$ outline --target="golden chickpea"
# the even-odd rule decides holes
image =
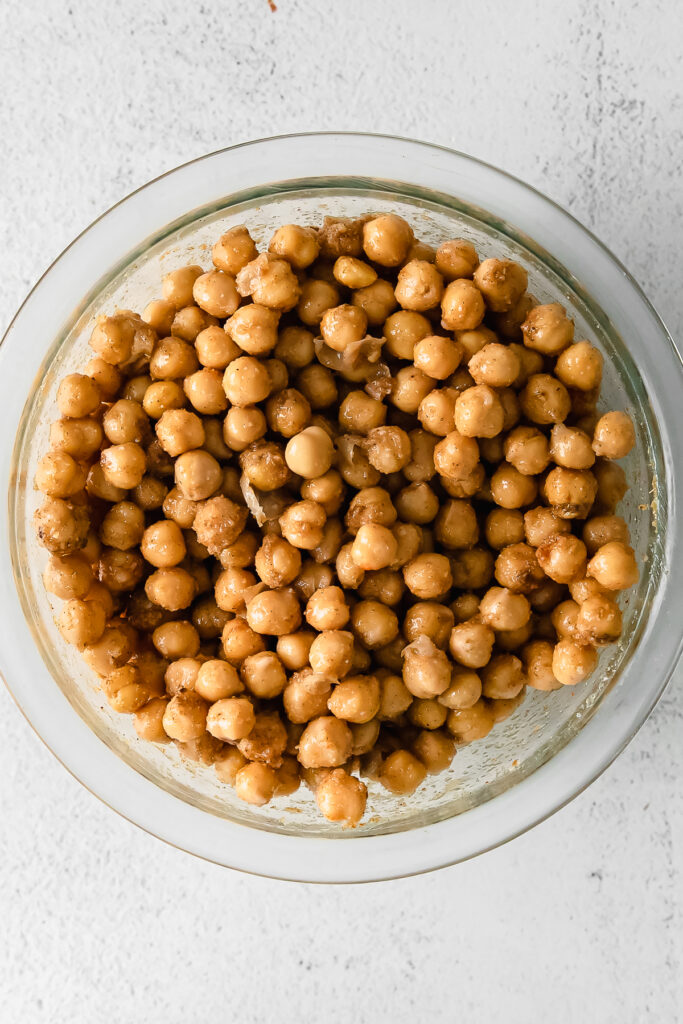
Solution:
[[[235,282],[235,277],[219,269],[215,269],[200,275],[195,279],[192,293],[194,302],[202,309],[211,315],[222,319],[231,316],[239,305],[240,299]]]
[[[544,488],[545,497],[552,507],[555,514],[563,519],[585,518],[594,502],[598,488],[597,480],[591,471],[585,470],[573,470],[558,466],[552,470],[545,479]]]
[[[454,666],[451,682],[448,688],[437,698],[439,703],[449,710],[462,710],[474,706],[480,699],[482,692],[482,684],[480,675],[472,670]]]
[[[169,491],[164,500],[162,508],[166,518],[171,519],[177,523],[183,529],[187,529],[191,527],[195,518],[197,509],[197,502],[193,501],[181,494],[177,488],[174,488]]]
[[[127,550],[138,545],[142,538],[145,527],[144,513],[138,506],[131,502],[124,501],[111,506],[105,515],[100,526],[99,535],[102,543],[109,547],[121,550]]]
[[[159,381],[149,386],[143,398],[143,409],[147,416],[157,420],[168,410],[177,410],[186,405],[187,400],[181,386],[176,381]],[[109,415],[111,409],[105,417]]]
[[[476,544],[479,538],[479,529],[476,514],[470,502],[462,500],[451,499],[442,504],[435,523],[435,536],[438,542],[450,549],[467,548]],[[399,507],[399,513],[404,517]]]
[[[536,553],[539,564],[548,577],[558,583],[566,584],[585,575],[587,554],[585,544],[572,534],[568,533],[555,536],[538,547]]]
[[[424,397],[435,387],[435,382],[420,370],[411,365],[400,369],[394,377],[390,399],[391,403],[398,409],[405,413],[416,414]]]
[[[129,713],[137,711],[144,706],[153,694],[149,688],[144,684],[140,673],[134,665],[129,664],[113,670],[106,678],[102,684],[102,688],[112,709],[120,713]]]
[[[521,475],[536,475],[542,473],[548,466],[550,458],[547,438],[536,428],[528,426],[520,426],[512,430],[505,439],[503,447],[505,458]]]
[[[435,553],[426,553],[417,556],[403,567],[403,576],[408,589],[419,598],[423,600],[430,600],[441,596],[447,592],[452,585],[452,576],[449,561],[446,556]]]
[[[140,407],[146,391],[152,382],[151,377],[147,375],[138,375],[127,379],[121,389],[121,399],[134,402]]]
[[[428,335],[417,342],[414,347],[413,355],[414,365],[428,376],[438,380],[444,380],[454,373],[463,358],[463,348],[460,343],[449,338],[433,335]]]
[[[309,652],[310,663],[313,671],[321,675],[338,679],[342,678],[351,671],[354,642],[352,632],[338,630],[326,630],[314,637],[310,645]]]
[[[317,258],[320,250],[320,246],[315,231],[311,228],[289,223],[276,230],[269,243],[269,251],[285,259],[296,269],[301,270],[311,265]]]
[[[194,603],[192,610],[192,621],[202,640],[216,640],[221,636],[224,626],[230,617],[229,613],[219,608],[213,596],[207,596]],[[202,589],[196,574],[197,570],[193,569],[198,590]]]
[[[593,517],[585,522],[582,532],[582,538],[590,556],[594,555],[601,546],[611,541],[618,541],[627,546],[630,542],[629,528],[625,521],[622,517],[614,515],[603,515]]]
[[[340,508],[345,496],[345,489],[343,481],[337,470],[332,469],[320,476],[303,482],[300,491],[302,498],[313,501],[322,506],[328,516],[334,515]]]
[[[39,461],[35,475],[35,486],[42,492],[50,497],[63,499],[73,496],[82,491],[86,483],[86,475],[83,469],[73,457],[64,451],[50,451]]]
[[[450,604],[450,608],[453,613],[457,623],[461,623],[473,618],[478,614],[479,608],[479,599],[477,595],[473,593],[464,592],[459,594]]]
[[[99,390],[99,394],[103,400],[110,400],[118,393],[122,383],[122,375],[117,368],[99,357],[94,357],[85,365],[84,370],[88,377],[92,378]]]
[[[381,326],[384,322],[396,308],[397,304],[392,284],[388,281],[379,278],[369,286],[354,290],[351,297],[351,304],[363,310],[371,326]]]
[[[101,445],[103,436],[102,428],[96,420],[88,417],[76,420],[68,419],[55,421],[50,428],[50,446],[52,450],[66,452],[78,461],[86,460],[92,457]]]
[[[594,514],[613,514],[617,506],[628,490],[628,486],[623,468],[610,460],[598,459],[591,470],[597,485],[597,490],[593,510]]]
[[[433,455],[438,438],[424,430],[417,429],[410,432],[411,452],[411,461],[403,468],[403,475],[409,482],[416,483],[426,482],[432,479],[436,472]]]
[[[385,339],[384,351],[398,359],[413,360],[416,345],[431,334],[431,325],[429,320],[424,316],[414,311],[401,310],[387,317],[384,323],[382,332]]]
[[[567,315],[566,311],[562,305],[556,302],[548,304],[536,306],[530,310],[525,321],[521,326],[525,346],[539,352],[545,356],[557,356],[572,344],[574,333],[574,323]]]
[[[357,724],[363,724],[372,720],[378,712],[380,704],[380,690],[378,680],[373,676],[359,676],[351,676],[335,685],[327,703],[329,710],[336,718]]]
[[[439,509],[439,500],[437,496],[427,483],[416,483],[402,489],[395,498],[396,508],[402,520],[411,523],[417,523],[421,525],[425,525],[433,521]]]
[[[443,477],[458,479],[464,478],[475,469],[479,460],[479,450],[476,440],[456,430],[450,433],[434,447],[434,462],[437,472]]]
[[[556,378],[549,374],[533,374],[519,396],[520,405],[525,416],[534,423],[543,425],[562,422],[570,414],[571,400],[564,384]]]
[[[244,475],[252,486],[261,491],[273,491],[283,486],[288,482],[290,474],[286,463],[283,449],[275,442],[260,441],[252,444],[240,454],[239,463]]]
[[[560,684],[571,686],[577,685],[585,680],[594,670],[597,664],[597,653],[593,647],[584,645],[569,637],[564,637],[558,641],[553,651],[552,664],[552,672]]]
[[[252,356],[242,356],[230,362],[225,371],[223,379],[223,387],[229,403],[234,406],[250,406],[265,400],[271,392],[272,383],[266,367],[259,360]]]
[[[160,381],[167,381],[178,380],[192,373],[198,369],[198,360],[194,347],[179,336],[177,337],[162,338],[155,347],[149,366],[149,371],[153,380]]]
[[[255,566],[260,579],[271,589],[282,587],[294,581],[301,569],[301,556],[298,549],[281,537],[272,534],[264,537],[255,557]]]
[[[461,278],[471,278],[480,262],[473,244],[464,239],[452,239],[441,244],[436,251],[436,267],[446,281],[452,281]]]
[[[246,523],[248,513],[246,509],[223,495],[218,495],[203,502],[197,506],[192,524],[198,541],[206,548],[209,554],[220,556],[223,550],[236,543]],[[251,543],[247,540],[247,546]]]
[[[322,280],[314,279],[307,279],[301,287],[301,292],[296,311],[302,323],[309,327],[318,327],[326,310],[339,305],[340,295],[338,288],[333,284]]]
[[[219,608],[228,612],[237,612],[242,610],[246,599],[250,599],[256,592],[257,581],[253,573],[241,568],[233,567],[228,567],[221,572],[216,579],[214,587],[214,596]]]
[[[493,575],[494,565],[493,555],[487,550],[477,546],[467,550],[460,550],[454,553],[450,560],[453,584],[457,589],[480,589],[488,585]]]
[[[256,806],[263,806],[269,802],[275,794],[278,784],[278,776],[276,770],[269,765],[257,762],[246,764],[237,771],[235,778],[235,793],[243,801]]]
[[[529,314],[536,304],[535,297],[525,292],[510,309],[496,314],[492,317],[497,332],[504,337],[515,342],[521,341],[523,337],[521,327]]]
[[[285,450],[285,458],[287,465],[294,473],[307,479],[311,479],[322,476],[330,469],[334,456],[334,446],[328,434],[321,428],[317,426],[309,426],[289,440]]]
[[[205,718],[206,728],[212,735],[221,740],[229,742],[235,742],[248,736],[254,727],[256,718],[253,706],[249,698],[245,697],[230,697],[216,701],[211,705]]]
[[[382,602],[371,600],[363,600],[354,606],[351,615],[351,625],[355,635],[364,647],[371,650],[386,646],[398,635],[399,630],[398,619],[394,611]]]
[[[145,593],[152,602],[169,611],[177,611],[189,607],[196,595],[196,584],[193,576],[187,570],[177,567],[159,569],[149,576],[145,584]]]
[[[234,451],[241,452],[258,440],[263,437],[267,429],[266,418],[261,410],[255,406],[233,406],[228,411],[223,424],[223,437],[228,448]]]
[[[619,411],[612,411],[601,416],[595,427],[592,446],[593,450],[597,456],[609,459],[620,459],[628,455],[635,445],[635,432],[632,421],[626,413]]]
[[[585,576],[572,581],[569,585],[569,591],[572,599],[580,605],[591,597],[606,594],[605,589],[594,579]]]
[[[599,387],[602,379],[603,358],[600,352],[587,341],[580,341],[564,349],[558,357],[555,368],[556,375],[566,386],[586,392],[590,392]]]
[[[225,333],[234,344],[237,356],[241,351],[253,356],[261,356],[271,352],[276,346],[278,339],[278,327],[280,316],[280,312],[254,302],[237,309],[225,324]],[[229,360],[223,363],[223,367],[228,365]]]
[[[351,557],[356,566],[364,570],[379,570],[392,564],[397,554],[397,541],[389,529],[385,526],[374,523],[360,524],[351,548]]]
[[[129,489],[137,486],[143,478],[147,463],[144,450],[137,443],[130,442],[118,445],[114,445],[103,450],[100,457],[100,463],[105,480],[114,486],[124,489]]]
[[[439,729],[433,730],[422,730],[411,744],[411,751],[425,767],[428,774],[437,774],[446,770],[449,766],[455,754],[455,744],[452,738]]]
[[[43,575],[44,586],[47,591],[62,599],[85,598],[89,592],[93,583],[93,574],[91,568],[86,559],[78,555],[51,555]]]
[[[66,418],[79,418],[86,417],[97,410],[100,404],[101,396],[100,388],[91,377],[75,373],[66,376],[60,382],[57,393],[57,404],[61,415]]]
[[[236,279],[237,292],[242,296],[251,296],[254,303],[276,310],[285,311],[292,309],[297,303],[302,293],[296,277],[287,261],[273,256],[269,253],[262,253],[238,272]]]
[[[404,309],[422,312],[432,309],[438,306],[441,300],[444,288],[443,277],[432,263],[419,259],[413,259],[403,265],[399,272],[395,293],[396,299]]]
[[[435,602],[424,601],[415,603],[406,612],[403,624],[403,633],[407,641],[412,642],[422,636],[426,636],[440,649],[446,648],[454,623],[453,612],[447,607]]]
[[[490,480],[491,496],[495,503],[506,509],[516,509],[530,504],[535,500],[537,493],[537,486],[533,477],[523,475],[513,466],[505,462],[500,464]]]
[[[336,586],[329,586],[314,592],[307,601],[305,612],[306,621],[313,628],[319,631],[336,630],[343,629],[349,621],[350,613],[343,590]]]
[[[134,646],[137,641],[137,633],[126,623],[117,621],[116,625],[108,626],[97,641],[86,646],[82,652],[83,660],[99,675],[106,678],[114,669],[127,663],[132,656]],[[101,602],[91,602],[97,604]]]
[[[420,699],[428,699],[438,696],[448,688],[451,680],[451,665],[447,656],[432,640],[425,636],[421,636],[404,647],[402,651],[403,664],[402,671],[403,682],[412,695]]]
[[[168,488],[164,482],[151,475],[145,475],[139,484],[131,491],[131,496],[137,505],[144,511],[150,511],[160,509],[168,492]]]
[[[495,578],[501,586],[515,593],[531,594],[544,580],[544,573],[538,562],[536,550],[525,543],[516,543],[503,548],[495,562]]]
[[[318,237],[321,247],[321,254],[326,257],[335,259],[341,256],[350,256],[357,257],[362,256],[362,239],[363,225],[369,218],[341,218],[326,216],[318,232]]]
[[[314,550],[323,540],[323,529],[327,518],[324,509],[314,501],[305,500],[290,505],[279,518],[279,522],[283,537],[294,547],[306,550]]]
[[[346,828],[353,828],[359,823],[363,816],[365,809],[367,797],[367,788],[363,782],[350,775],[341,768],[337,768],[327,774],[320,782],[315,791],[316,803],[324,817],[333,822],[339,822]]]
[[[38,542],[54,555],[66,555],[85,547],[90,525],[90,517],[86,507],[74,504],[58,498],[48,498],[34,514],[33,522]]]
[[[490,547],[499,550],[511,545],[519,544],[524,538],[524,519],[521,512],[514,509],[510,510],[501,508],[496,508],[487,514],[485,522],[485,533],[486,541]]]
[[[162,291],[164,300],[178,310],[192,303],[194,282],[203,274],[203,269],[196,264],[180,268],[165,275],[162,282]]]
[[[576,623],[578,616],[579,606],[574,600],[566,600],[557,604],[550,614],[551,622],[554,628],[558,638],[576,635]]]
[[[339,409],[339,423],[342,428],[348,431],[359,434],[366,434],[372,429],[383,425],[386,419],[387,410],[383,403],[360,391],[351,391],[343,400]]]
[[[203,368],[185,379],[183,386],[185,393],[194,409],[204,415],[216,415],[224,411],[227,405],[227,399],[223,388],[221,375],[218,371],[213,369]]]
[[[301,725],[327,713],[327,701],[332,692],[330,679],[325,676],[317,675],[311,668],[305,668],[294,672],[283,693],[283,704],[285,712],[290,722]]]
[[[214,763],[214,767],[217,775],[220,781],[234,787],[236,783],[236,777],[240,770],[248,764],[246,759],[237,748],[229,746],[224,746],[218,755]]]
[[[526,681],[521,660],[510,654],[501,654],[493,657],[485,667],[481,670],[482,690],[484,696],[491,699],[510,699],[518,695],[524,687]]]
[[[633,549],[625,543],[615,540],[606,543],[599,547],[588,563],[586,574],[596,580],[605,590],[612,591],[627,589],[636,584],[639,578],[639,570]]]
[[[283,390],[269,398],[266,407],[266,414],[268,425],[272,431],[276,432],[287,438],[291,438],[300,432],[310,423],[311,415],[311,408],[309,402],[297,389],[292,388]]]
[[[471,707],[464,709],[451,710],[448,715],[447,722],[447,728],[458,743],[469,743],[476,740],[485,738],[490,732],[494,724],[494,720],[490,705],[483,700],[479,700]]]
[[[238,272],[258,255],[258,251],[245,225],[238,225],[225,232],[214,245],[212,251],[212,259],[215,266],[219,269],[231,275],[236,276]]]
[[[404,263],[413,240],[413,231],[404,219],[394,214],[384,214],[368,221],[363,226],[363,249],[370,260],[383,266],[390,267],[397,267]]]
[[[551,457],[556,464],[571,469],[589,469],[595,461],[595,455],[592,449],[590,437],[582,430],[575,426],[570,427],[563,424],[556,424],[552,427],[549,452]]]
[[[222,547],[218,553],[218,557],[223,568],[233,567],[238,568],[244,568],[253,564],[261,539],[256,533],[242,532],[232,543]],[[221,529],[223,512],[219,510],[216,515],[215,522],[215,528]],[[216,547],[219,547],[220,542],[217,535],[216,540]],[[242,511],[246,522],[245,510]]]
[[[152,565],[158,568],[170,568],[178,565],[186,556],[186,546],[181,529],[174,521],[162,520],[147,527],[142,537],[140,546],[143,557]]]
[[[306,399],[314,410],[326,408],[336,402],[338,395],[334,374],[327,368],[318,364],[312,364],[302,369],[297,378],[297,386]]]
[[[241,664],[246,657],[265,649],[265,644],[260,634],[253,630],[243,618],[234,618],[225,623],[222,635],[222,647],[227,661],[235,666]]]
[[[335,562],[335,569],[339,581],[344,588],[350,589],[354,589],[360,586],[365,576],[365,571],[354,561],[352,552],[353,548],[352,543],[347,543],[341,547]]]
[[[328,587],[334,582],[334,571],[330,565],[319,564],[310,559],[303,562],[301,571],[292,585],[300,601],[305,602],[318,590]]]
[[[344,286],[353,290],[367,287],[377,279],[377,274],[373,267],[363,261],[352,256],[339,256],[335,262],[333,272],[335,279]]]
[[[297,629],[301,623],[301,613],[298,599],[295,592],[290,588],[280,590],[266,590],[252,597],[247,604],[247,623],[256,633],[277,636],[290,633]]]
[[[520,265],[512,261],[490,258],[480,263],[473,275],[475,284],[484,297],[487,305],[493,312],[504,312],[515,306],[527,288],[527,273]]]
[[[425,431],[435,435],[445,437],[452,431],[455,423],[455,407],[458,396],[456,391],[451,388],[439,388],[430,392],[421,400],[417,412],[418,418]]]
[[[205,433],[202,421],[196,414],[180,408],[166,410],[157,421],[155,431],[161,445],[166,452],[174,458],[182,453],[201,447],[205,440]]]
[[[336,767],[348,760],[352,747],[352,733],[346,722],[331,715],[318,717],[307,724],[299,740],[298,759],[305,768],[321,768]]]
[[[456,428],[459,433],[467,437],[483,437],[488,438],[495,437],[504,427],[504,410],[499,394],[485,384],[477,384],[458,395],[455,405],[454,418]]]
[[[97,602],[80,600],[75,597],[66,601],[62,607],[57,622],[58,629],[66,642],[81,648],[94,643],[104,634],[106,623],[105,609]]]
[[[597,646],[615,642],[621,634],[622,628],[622,613],[615,601],[605,594],[597,594],[587,598],[580,606],[576,621],[576,638],[585,643]]]
[[[522,593],[515,593],[507,588],[497,587],[491,587],[480,601],[480,614],[482,622],[494,630],[515,630],[521,628],[528,622],[531,611],[527,598]]]
[[[204,450],[199,449],[183,453],[175,461],[175,480],[176,486],[183,496],[195,502],[207,499],[217,490],[221,483],[222,473],[220,465],[214,457]]]
[[[406,750],[396,750],[385,759],[380,770],[379,781],[383,787],[393,794],[399,796],[406,796],[412,794],[422,783],[426,777],[427,771],[424,765],[413,754]]]
[[[391,568],[399,570],[425,548],[423,529],[415,523],[395,523],[391,528],[397,543],[397,554]]]
[[[444,329],[457,331],[472,330],[478,327],[483,318],[485,310],[484,300],[478,287],[469,279],[462,278],[451,281],[445,288],[441,303],[442,316],[441,325]]]
[[[380,705],[377,717],[382,721],[390,721],[398,718],[403,715],[412,702],[413,697],[400,676],[392,674],[382,670],[378,675],[380,687]]]
[[[154,697],[133,713],[134,728],[139,738],[153,743],[165,743],[170,740],[163,726],[163,718],[168,703],[166,699],[161,697]]]
[[[323,339],[329,347],[338,352],[344,352],[348,345],[362,340],[366,336],[368,323],[367,316],[361,308],[352,305],[344,304],[327,309],[322,316],[320,324],[320,331]]]
[[[444,724],[448,714],[447,709],[440,704],[437,699],[415,699],[408,710],[407,716],[411,724],[417,728],[430,731],[440,729]]]
[[[492,342],[485,345],[469,359],[468,368],[470,373],[477,384],[484,384],[493,387],[506,387],[513,384],[519,375],[521,367],[519,358],[510,346],[504,345],[497,342]]]
[[[552,665],[554,645],[546,640],[533,640],[522,648],[521,656],[527,684],[533,688],[543,691],[554,691],[562,686],[553,674]]]
[[[99,316],[89,341],[91,348],[106,362],[113,365],[120,365],[126,363],[131,357],[135,332],[135,325],[133,319],[125,315],[115,315],[110,317]]]

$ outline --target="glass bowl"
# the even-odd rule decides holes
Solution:
[[[132,194],[92,224],[52,265],[20,309],[0,348],[0,395],[5,444],[0,455],[1,486],[8,497],[0,556],[0,658],[5,679],[21,710],[57,757],[89,789],[130,820],[172,844],[220,864],[270,876],[309,881],[363,881],[407,875],[462,860],[504,842],[546,817],[591,783],[635,733],[661,693],[679,655],[682,633],[675,614],[683,577],[683,546],[674,544],[680,489],[671,445],[680,432],[683,379],[680,358],[660,319],[626,271],[592,235],[548,199],[502,172],[462,154],[397,138],[348,134],[319,134],[273,138],[220,151],[171,171]],[[620,642],[602,653],[597,671],[585,685],[549,694],[531,691],[522,706],[485,740],[459,749],[450,771],[431,778],[415,795],[402,801],[371,785],[365,822],[348,833],[321,818],[307,789],[260,809],[244,804],[207,769],[181,762],[174,746],[158,747],[137,739],[128,716],[115,715],[104,702],[93,673],[58,634],[40,576],[47,557],[34,538],[30,520],[39,501],[32,484],[37,457],[46,450],[58,379],[84,365],[94,315],[120,307],[140,310],[159,289],[161,274],[188,261],[209,264],[210,242],[231,224],[246,223],[259,244],[265,242],[278,222],[316,223],[325,215],[357,215],[371,210],[399,212],[431,244],[456,235],[470,238],[482,253],[520,260],[529,272],[529,289],[542,301],[561,300],[576,322],[576,333],[595,342],[607,358],[602,404],[630,411],[636,426],[637,446],[624,465],[632,487],[622,505],[643,570],[639,585],[623,596],[624,632]]]

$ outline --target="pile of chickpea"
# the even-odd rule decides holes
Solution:
[[[365,813],[368,778],[401,797],[450,764],[458,745],[482,738],[521,703],[527,686],[547,691],[580,683],[594,670],[599,646],[616,641],[623,626],[616,594],[638,581],[638,569],[624,519],[614,513],[628,486],[618,461],[635,445],[634,427],[624,411],[597,413],[603,358],[589,340],[574,341],[574,324],[560,303],[540,304],[527,292],[526,270],[508,259],[480,259],[471,242],[455,238],[432,250],[397,215],[385,214],[354,219],[326,218],[321,227],[281,226],[260,254],[246,227],[230,228],[212,247],[213,269],[185,265],[164,277],[161,294],[140,315],[126,310],[97,319],[90,341],[95,358],[60,382],[49,450],[37,466],[36,485],[46,498],[34,517],[39,542],[50,552],[44,587],[63,602],[57,621],[63,638],[79,648],[114,710],[132,714],[139,737],[155,743],[174,741],[183,756],[209,766],[245,801],[261,806],[308,783],[325,818],[354,827]]]

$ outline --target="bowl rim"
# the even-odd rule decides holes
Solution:
[[[19,619],[5,614],[0,621],[0,656],[4,681],[25,718],[58,760],[93,794],[134,824],[172,845],[210,861],[258,875],[311,882],[360,882],[413,875],[465,860],[503,844],[549,817],[581,792],[604,771],[637,732],[664,689],[681,653],[681,634],[663,600],[673,586],[682,593],[683,555],[669,542],[665,570],[653,611],[663,612],[657,652],[658,670],[649,674],[647,687],[635,697],[620,681],[574,739],[537,770],[495,798],[456,817],[407,831],[378,836],[358,836],[364,842],[329,842],[321,838],[283,836],[220,819],[182,803],[130,768],[102,743],[76,713],[42,665],[37,667],[31,641],[26,649]],[[0,369],[30,336],[30,320],[69,254],[93,241],[95,229],[109,223],[139,197],[187,169],[206,167],[233,154],[289,146],[294,160],[311,165],[317,157],[310,147],[315,139],[323,150],[355,142],[371,162],[407,160],[414,174],[426,176],[421,162],[430,155],[442,181],[444,170],[456,163],[478,170],[512,190],[522,206],[524,198],[589,247],[609,280],[618,282],[646,325],[667,344],[668,360],[658,376],[657,401],[673,414],[676,410],[675,395],[683,380],[680,354],[655,309],[620,261],[579,221],[543,193],[491,164],[449,148],[390,135],[349,132],[306,132],[248,141],[189,160],[141,185],[95,219],[49,265],[23,301],[0,343]],[[6,610],[14,588],[9,562],[9,519],[7,503],[2,512],[4,541],[0,554],[0,601]],[[676,481],[669,437],[661,438],[666,459],[670,525],[667,540],[671,543],[677,508]],[[24,678],[26,663],[53,682],[48,707],[42,708]],[[3,487],[11,487],[8,454],[0,454],[0,479]],[[264,182],[264,188],[291,182],[293,177],[278,176],[277,182]],[[8,373],[0,373],[0,394],[7,391]],[[8,404],[24,406],[23,391]],[[227,188],[221,193],[227,204],[235,192]],[[591,743],[599,732],[609,743]],[[416,180],[410,176],[393,179],[404,184]],[[439,192],[435,185],[422,181],[421,187]],[[631,675],[642,666],[630,665]],[[339,177],[358,177],[357,171]]]

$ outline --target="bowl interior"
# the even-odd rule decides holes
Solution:
[[[455,199],[378,181],[316,179],[279,185],[194,212],[153,239],[142,240],[139,248],[89,295],[48,352],[24,411],[14,450],[14,486],[10,498],[10,525],[14,572],[23,610],[45,663],[68,700],[99,738],[137,771],[176,797],[211,813],[252,827],[288,834],[335,837],[347,841],[353,837],[402,831],[451,817],[496,796],[530,774],[572,739],[616,682],[637,641],[661,575],[667,508],[661,442],[643,383],[628,353],[629,338],[622,339],[590,296],[590,267],[580,282],[513,227]],[[627,520],[639,562],[645,567],[638,586],[621,597],[625,628],[619,643],[602,651],[597,671],[585,685],[546,694],[531,690],[521,707],[482,741],[460,748],[450,770],[432,778],[412,797],[401,801],[371,783],[365,823],[352,833],[345,833],[321,819],[306,788],[258,810],[240,802],[210,769],[182,762],[173,744],[160,747],[138,740],[129,717],[112,713],[98,688],[96,676],[61,638],[54,624],[54,609],[40,579],[47,557],[34,538],[30,521],[39,501],[32,484],[37,460],[47,448],[49,425],[56,416],[55,394],[60,377],[83,366],[91,353],[87,342],[95,316],[119,308],[142,309],[160,290],[161,275],[188,262],[209,265],[212,241],[231,225],[245,223],[259,245],[265,244],[278,223],[318,223],[324,215],[356,216],[371,211],[395,211],[409,220],[417,236],[432,244],[456,236],[469,238],[483,254],[518,259],[529,272],[529,290],[541,301],[562,301],[575,321],[577,338],[588,337],[606,356],[601,408],[627,409],[634,421],[639,443],[623,464],[631,487],[619,510]]]

